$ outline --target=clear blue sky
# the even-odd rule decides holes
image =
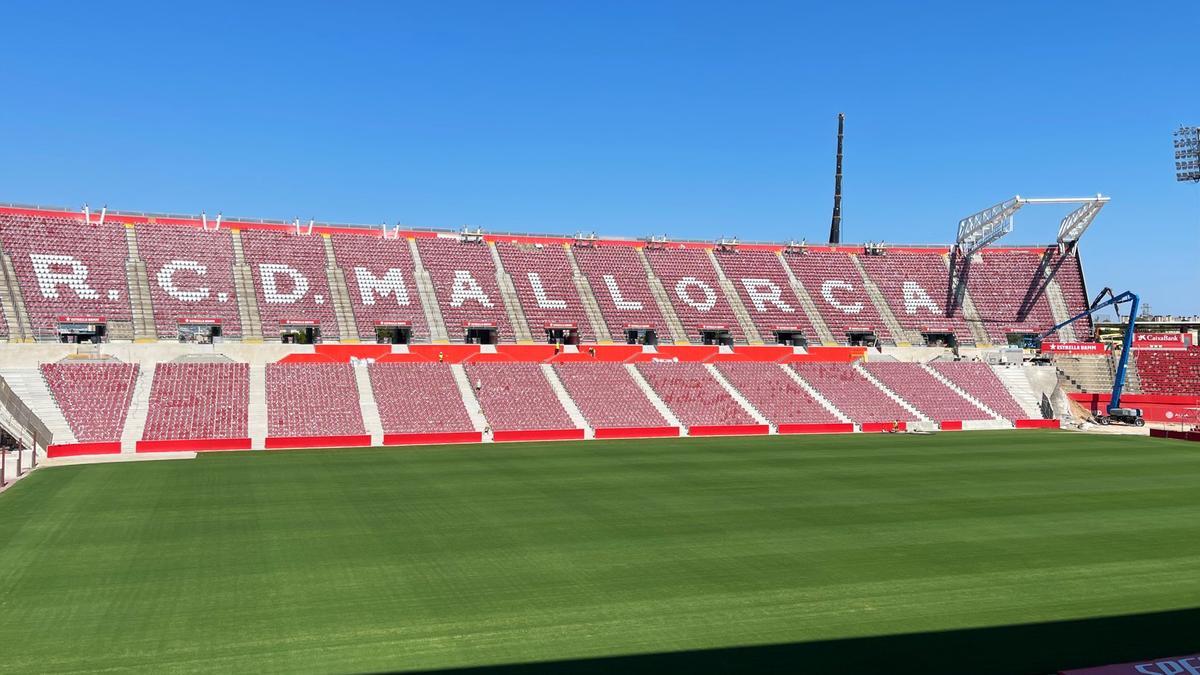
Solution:
[[[241,3],[13,4],[5,10],[0,118],[0,200],[76,206],[85,201],[127,209],[363,222],[568,233],[582,228],[612,235],[824,240],[828,233],[835,115],[847,113],[845,240],[947,242],[959,218],[1010,196],[1111,195],[1113,200],[1084,239],[1083,250],[1089,287],[1140,290],[1157,312],[1200,313],[1200,187],[1174,182],[1170,133],[1181,123],[1200,125],[1199,45],[1200,1],[1169,2],[825,3],[580,2],[290,3],[249,8]],[[1024,210],[1010,243],[1051,242],[1064,209]]]

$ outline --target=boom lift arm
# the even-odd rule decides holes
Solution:
[[[1119,358],[1110,399],[1106,409],[1107,416],[1098,416],[1097,420],[1102,424],[1107,424],[1110,420],[1114,420],[1140,426],[1144,425],[1141,408],[1121,408],[1121,399],[1125,383],[1128,362],[1135,330],[1135,322],[1140,302],[1139,296],[1130,291],[1115,295],[1107,288],[1099,294],[1088,309],[1048,329],[1038,336],[1039,342],[1061,328],[1107,307],[1119,305],[1125,302],[1130,303],[1126,328],[1122,340],[1122,350]],[[1100,301],[1106,294],[1110,296],[1107,300]]]

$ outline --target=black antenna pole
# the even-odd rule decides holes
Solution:
[[[842,163],[843,157],[844,113],[838,113],[838,125],[835,180],[833,210],[830,232],[829,244],[840,244],[841,226],[842,175],[843,177]]]

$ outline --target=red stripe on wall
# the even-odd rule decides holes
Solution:
[[[829,433],[852,433],[855,426],[851,423],[836,423],[826,424],[806,423],[804,424],[784,424],[778,425],[778,433],[783,434]]]
[[[395,445],[451,444],[458,443],[478,443],[482,441],[482,432],[448,432],[446,433],[401,433],[383,434],[383,444],[388,446]]]
[[[680,433],[679,427],[667,426],[663,427],[636,427],[614,428],[595,428],[595,439],[636,438],[678,437]]]
[[[862,432],[890,432],[893,428],[893,422],[866,422],[861,425]],[[901,421],[898,425],[898,430],[907,430],[907,422]]]
[[[224,439],[181,439],[159,440],[146,440],[138,441],[136,445],[136,452],[142,453],[196,451],[196,452],[215,451],[247,450],[251,449],[251,438],[226,438]]]
[[[956,420],[947,420],[939,422],[939,428],[944,431],[961,431],[963,428],[963,422]]]
[[[89,455],[98,455],[119,454],[121,450],[121,442],[95,442],[91,443],[60,444],[48,446],[46,455],[50,458]]]
[[[569,440],[582,440],[585,432],[581,429],[550,429],[548,430],[510,430],[493,432],[493,440],[497,442],[530,441]]]
[[[1047,428],[1057,429],[1061,427],[1060,421],[1056,419],[1051,420],[1039,419],[1025,419],[1023,420],[1015,420],[1015,428],[1020,429]]]
[[[266,449],[337,447],[360,447],[370,445],[370,435],[345,435],[343,436],[312,436],[290,437],[267,437],[265,444]]]
[[[694,436],[714,436],[737,435],[763,435],[769,433],[769,425],[699,425],[689,427],[689,435]]]

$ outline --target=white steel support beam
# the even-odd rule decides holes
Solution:
[[[969,258],[972,254],[987,245],[996,241],[1011,232],[1013,228],[1013,215],[1025,204],[1019,196],[1015,197],[960,220],[956,243],[962,255]]]
[[[1067,245],[1076,243],[1094,220],[1100,211],[1109,200],[1109,198],[1098,195],[1093,199],[1088,201],[1064,217],[1060,225],[1057,241],[1061,244]]]

